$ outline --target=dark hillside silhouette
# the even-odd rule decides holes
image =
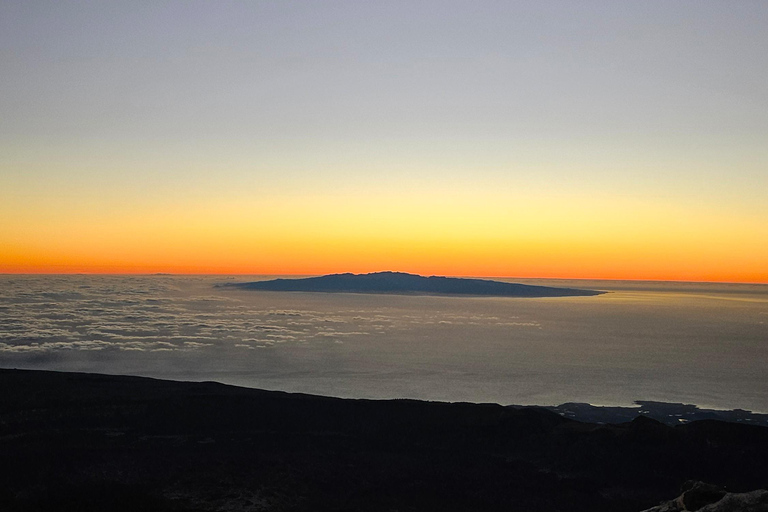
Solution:
[[[345,273],[298,279],[278,279],[267,281],[228,284],[224,285],[253,290],[278,291],[369,293],[408,294],[463,295],[474,296],[523,297],[555,297],[599,295],[606,292],[589,290],[527,285],[480,279],[456,278],[437,276],[426,277],[414,274],[387,271],[365,274]]]
[[[214,383],[177,382],[134,377],[0,369],[0,510],[7,511],[274,511],[441,511],[638,512],[677,495],[687,479],[701,480],[734,492],[751,491],[768,484],[768,428],[708,420],[672,427],[642,416],[621,425],[596,425],[571,420],[541,408],[406,400],[351,400],[241,388]]]

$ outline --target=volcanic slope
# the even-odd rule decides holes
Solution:
[[[592,296],[601,294],[606,292],[591,290],[528,285],[481,279],[461,278],[438,276],[427,277],[414,274],[388,271],[364,274],[345,273],[306,278],[292,279],[281,278],[267,281],[228,284],[224,285],[252,290],[277,291],[386,294],[446,295],[513,297],[547,297]]]

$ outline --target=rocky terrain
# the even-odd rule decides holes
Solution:
[[[689,481],[683,485],[682,494],[677,498],[658,506],[648,509],[642,512],[683,512],[688,511],[711,512],[768,512],[768,490],[760,490],[744,493],[729,493],[717,486],[700,482]]]
[[[764,488],[768,482],[768,428],[709,420],[696,421],[671,427],[642,415],[627,423],[602,425],[578,422],[541,408],[504,407],[494,404],[445,403],[404,400],[350,400],[240,388],[213,383],[187,383],[132,377],[0,369],[0,511],[18,511],[395,511],[437,510],[635,512],[653,507],[676,495],[687,480],[705,481],[730,492],[718,501],[747,499],[738,494]]]

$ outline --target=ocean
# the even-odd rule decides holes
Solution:
[[[206,276],[0,275],[0,367],[124,374],[193,381],[211,380],[256,388],[355,398],[411,398],[431,400],[553,405],[569,402],[585,402],[597,405],[630,405],[636,400],[679,402],[720,409],[740,408],[768,414],[768,285],[738,284],[507,279],[512,282],[604,290],[610,293],[591,297],[545,298],[507,298],[381,295],[251,291],[215,286],[219,284],[266,279],[270,276]]]

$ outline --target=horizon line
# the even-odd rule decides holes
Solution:
[[[427,277],[432,276],[462,278],[501,279],[542,280],[593,281],[651,283],[714,284],[768,285],[768,281],[743,281],[709,280],[671,279],[645,278],[619,278],[597,277],[536,277],[462,274],[436,274],[412,272],[397,270],[379,270],[367,272],[349,272],[303,273],[273,273],[213,272],[129,272],[91,271],[76,271],[66,272],[56,271],[16,272],[0,271],[0,276],[74,276],[78,275],[87,276],[141,276],[145,277],[176,276],[233,276],[310,277],[349,273],[359,275],[384,272],[397,272]]]

